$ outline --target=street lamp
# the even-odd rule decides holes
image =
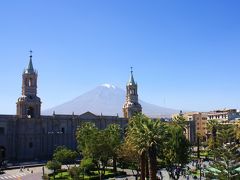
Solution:
[[[202,159],[200,158],[198,162],[198,168],[200,171],[200,180],[201,180],[202,176]]]
[[[45,170],[43,165],[42,169],[43,175],[44,177]]]

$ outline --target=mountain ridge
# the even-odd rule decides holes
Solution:
[[[72,113],[80,115],[88,111],[98,115],[102,114],[107,115],[116,115],[123,116],[122,109],[124,102],[125,102],[126,92],[122,89],[116,86],[107,83],[98,86],[95,88],[82,94],[71,100],[64,103],[48,109],[42,111],[42,114],[46,115],[50,115],[54,112],[57,114],[72,114]],[[140,100],[139,101],[143,109],[143,113],[150,117],[154,118],[167,117],[171,117],[172,114],[179,112],[178,110],[159,106]]]

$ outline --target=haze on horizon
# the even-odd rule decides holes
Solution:
[[[139,98],[147,102],[168,108],[205,111],[221,108],[240,108],[240,97],[238,80],[240,76],[240,21],[239,1],[235,0],[231,1],[215,0],[192,1],[188,0],[182,1],[124,1],[79,1],[75,0],[71,1],[31,1],[23,0],[21,1],[2,1],[0,8],[0,64],[0,96],[1,100],[0,107],[0,114],[15,114],[17,98],[21,96],[21,75],[29,60],[29,50],[33,49],[33,65],[38,71],[38,95],[42,101],[42,109],[47,109],[70,100],[92,89],[101,84],[108,83],[124,89],[129,77],[130,66],[134,66],[134,75],[139,87]]]

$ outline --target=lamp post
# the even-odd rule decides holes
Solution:
[[[200,180],[202,179],[202,162],[201,157],[198,162],[198,168],[200,171]]]
[[[43,175],[44,177],[44,165],[42,168]]]

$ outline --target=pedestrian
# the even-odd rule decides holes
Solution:
[[[163,178],[163,176],[161,171],[160,170],[160,176],[162,180]]]

